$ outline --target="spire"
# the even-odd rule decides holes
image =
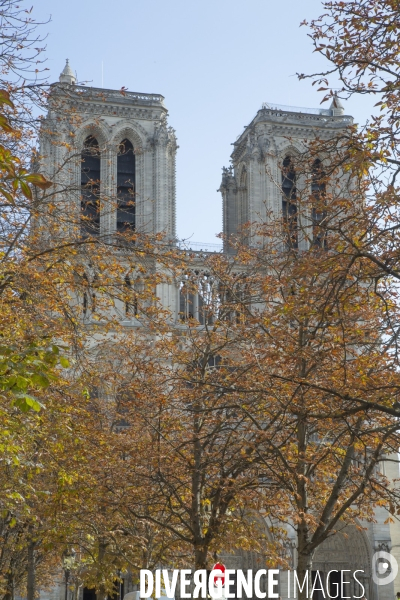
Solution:
[[[344,108],[340,100],[337,95],[337,92],[335,92],[332,101],[330,108],[332,112],[332,116],[340,116],[344,114]]]
[[[62,83],[72,85],[76,83],[76,78],[69,64],[69,59],[66,59],[66,64],[63,70],[60,75],[59,80]]]

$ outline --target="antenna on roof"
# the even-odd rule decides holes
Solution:
[[[102,88],[104,88],[104,64],[102,60],[101,67],[101,74]]]

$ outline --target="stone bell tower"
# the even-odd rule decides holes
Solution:
[[[167,242],[174,242],[176,237],[175,190],[175,159],[177,147],[175,132],[167,123],[168,113],[162,95],[130,92],[125,90],[111,90],[77,85],[75,76],[67,60],[58,82],[51,86],[48,116],[43,120],[40,149],[42,168],[60,188],[65,188],[64,201],[66,197],[79,221],[79,214],[83,219],[83,229],[94,235],[107,235],[127,229],[140,233],[163,234]]]
[[[344,109],[336,95],[329,109],[298,108],[264,103],[253,119],[233,144],[230,168],[224,168],[220,189],[223,201],[223,230],[226,237],[237,234],[245,223],[266,222],[271,214],[277,217],[282,216],[285,209],[281,186],[282,182],[282,166],[285,159],[305,150],[304,140],[317,138],[324,139],[331,137],[339,130],[344,128],[353,122],[353,117],[344,115]]]

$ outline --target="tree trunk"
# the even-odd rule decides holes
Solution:
[[[202,569],[206,569],[207,567],[207,558],[208,550],[207,546],[202,545],[200,546],[195,546],[195,553],[194,551],[195,557],[195,570]]]
[[[193,443],[193,466],[191,486],[192,498],[191,509],[191,513],[194,541],[194,570],[206,569],[207,561],[208,546],[204,543],[203,532],[204,507],[202,505],[202,466],[203,448],[200,440],[201,420],[201,405],[196,401],[193,405],[193,426],[194,430]]]
[[[28,545],[27,560],[27,600],[35,600],[35,548],[36,543],[31,538]]]
[[[103,560],[105,556],[107,544],[102,541],[99,541],[98,564],[98,568],[99,578],[100,582],[103,578],[102,570]],[[96,589],[96,600],[107,600],[107,594],[105,586],[102,582]]]
[[[312,580],[312,557],[308,554],[299,552],[298,555],[297,573],[297,577],[299,582],[299,588],[296,595],[299,600],[307,600],[312,597],[311,592],[313,583]],[[300,587],[304,587],[301,592]],[[303,581],[305,583],[303,586]]]
[[[10,566],[6,576],[6,586],[7,592],[3,595],[3,600],[14,600],[14,574],[12,566]],[[14,561],[10,560],[11,564]]]
[[[308,496],[307,471],[308,465],[305,459],[307,447],[307,432],[306,413],[299,417],[297,431],[297,438],[299,457],[297,469],[298,473],[297,484],[297,506],[301,519],[297,527],[297,547],[298,553],[297,576],[299,582],[298,597],[299,600],[307,600],[311,598],[312,580],[312,564],[313,552],[309,551],[310,543],[310,530],[307,522],[308,504]],[[303,375],[305,370],[303,362],[299,373]],[[299,335],[302,336],[301,330]]]
[[[100,585],[96,592],[96,600],[106,600],[107,598],[107,594],[105,590],[104,585]]]

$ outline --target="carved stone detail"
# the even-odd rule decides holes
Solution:
[[[85,140],[88,136],[93,135],[97,140],[99,144],[100,149],[105,147],[109,139],[110,133],[108,127],[104,124],[97,122],[90,121],[86,121],[81,125],[77,131],[75,131],[74,145],[77,151],[81,152]]]
[[[389,553],[390,553],[391,549],[391,542],[390,540],[386,540],[382,541],[375,540],[374,545],[375,550],[378,551],[383,551]]]

